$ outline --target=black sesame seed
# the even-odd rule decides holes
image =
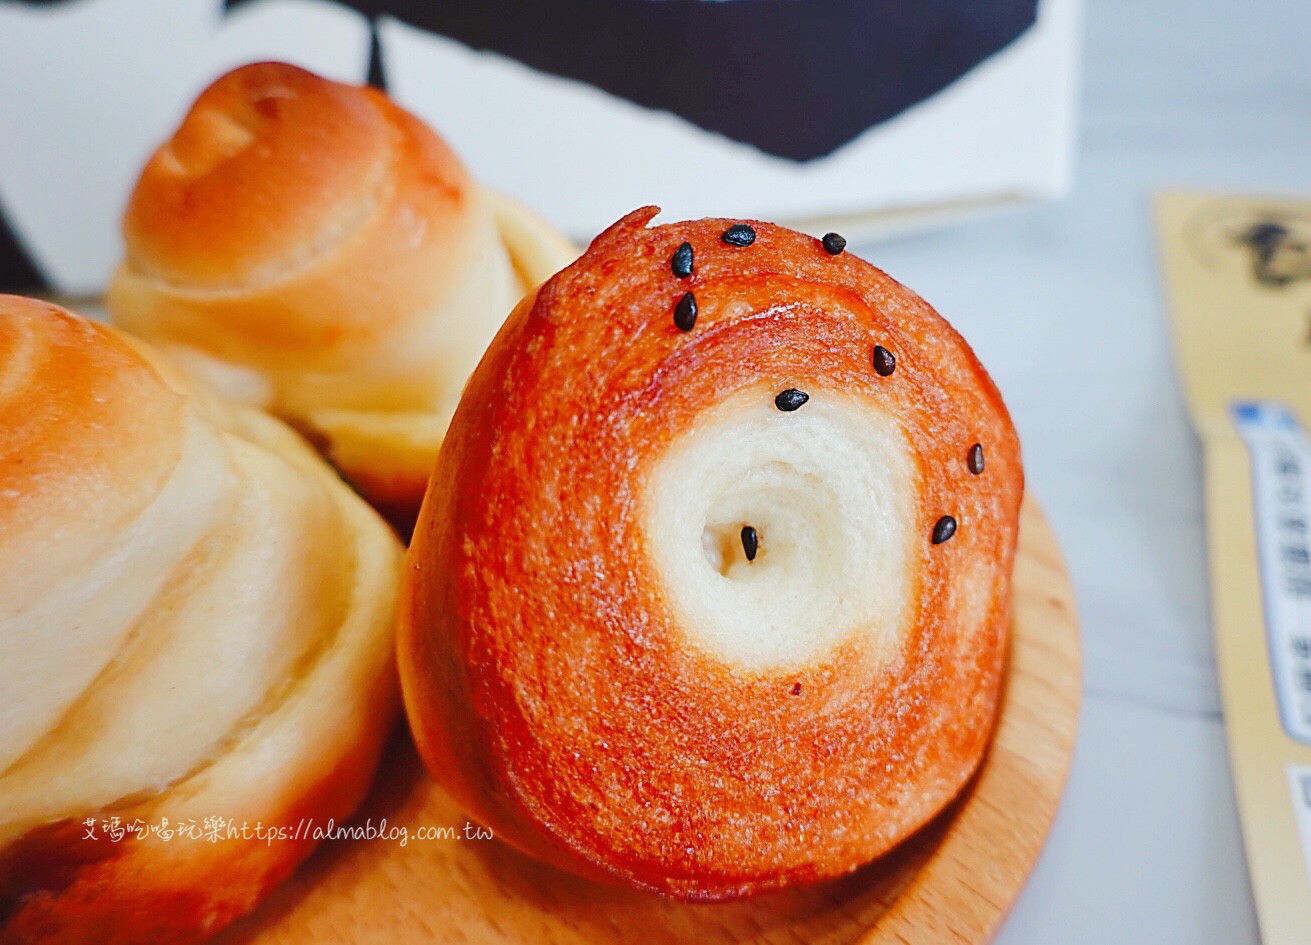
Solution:
[[[981,444],[975,443],[970,448],[967,455],[967,465],[970,472],[975,475],[981,474],[984,470],[984,453]]]
[[[824,235],[821,242],[825,251],[831,255],[837,255],[842,253],[846,247],[847,243],[846,239],[839,234],[834,232],[830,232]]]
[[[692,274],[694,267],[694,255],[692,245],[688,242],[683,242],[674,252],[671,259],[671,269],[674,275],[679,278],[687,278]]]
[[[729,227],[721,236],[721,242],[731,245],[741,247],[749,246],[756,240],[756,231],[748,224],[736,224]]]
[[[802,691],[802,687],[800,682],[796,682],[793,686],[790,693],[794,696],[800,695]]]
[[[932,543],[935,545],[943,543],[950,539],[957,532],[957,522],[952,516],[948,515],[938,519],[934,526],[932,534]]]
[[[692,292],[685,293],[675,307],[674,316],[675,325],[682,331],[689,331],[694,327],[698,313],[696,300]]]
[[[740,534],[744,552],[748,561],[754,561],[758,551],[759,543],[758,535],[755,528],[749,525],[742,526]]]
[[[802,391],[795,389],[786,389],[778,394],[775,399],[775,405],[780,411],[789,412],[797,410],[809,400],[809,395]]]
[[[887,349],[880,345],[876,345],[873,352],[873,366],[877,374],[884,377],[890,376],[894,372],[896,365],[896,360],[893,354]]]

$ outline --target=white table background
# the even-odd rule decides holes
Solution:
[[[1043,858],[997,942],[1001,945],[1247,945],[1258,940],[1229,775],[1210,635],[1199,449],[1175,384],[1149,202],[1151,192],[1168,185],[1293,194],[1311,192],[1311,4],[1304,0],[1089,0],[1085,6],[1084,68],[1075,187],[1067,200],[941,231],[855,248],[927,298],[965,334],[1000,385],[1022,436],[1029,487],[1046,507],[1068,556],[1083,626],[1085,693],[1078,744],[1068,790]]]

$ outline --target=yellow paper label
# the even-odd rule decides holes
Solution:
[[[1157,198],[1157,219],[1178,367],[1190,412],[1204,447],[1208,545],[1217,658],[1234,782],[1264,945],[1305,945],[1311,941],[1311,444],[1306,431],[1311,428],[1311,201],[1173,193]]]

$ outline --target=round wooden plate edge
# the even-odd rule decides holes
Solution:
[[[930,929],[937,944],[981,945],[992,940],[1020,894],[1042,850],[1060,804],[1072,762],[1082,690],[1081,651],[1073,590],[1059,544],[1038,502],[1026,494],[1013,582],[1012,630],[1004,692],[997,727],[989,752],[958,806],[943,837],[897,900],[860,939],[860,945],[919,942]]]
[[[1072,591],[1058,545],[1036,501],[1025,501],[1015,570],[1011,645],[997,731],[977,775],[947,811],[890,855],[839,881],[725,905],[692,906],[594,884],[538,864],[496,843],[408,849],[409,857],[397,859],[387,844],[354,843],[321,852],[255,913],[218,937],[226,945],[268,945],[305,941],[403,943],[423,941],[593,943],[600,941],[806,942],[827,945],[982,945],[993,937],[1021,891],[1039,855],[1055,815],[1072,759],[1080,696],[1080,652]],[[376,814],[378,795],[392,800],[380,809],[401,821],[418,813],[444,822],[459,815],[457,807],[425,778],[411,750],[401,752],[403,781],[379,784],[366,808]]]

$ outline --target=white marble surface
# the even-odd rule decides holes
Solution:
[[[1065,546],[1079,601],[1084,633],[1086,694],[1072,778],[1048,848],[998,941],[1002,945],[1248,945],[1258,940],[1229,777],[1209,628],[1199,450],[1175,385],[1148,201],[1158,187],[1187,186],[1276,193],[1311,192],[1311,5],[1302,0],[1215,0],[1091,0],[1087,4],[1079,152],[1073,194],[1064,201],[960,227],[856,248],[932,301],[972,342],[1006,395],[1024,443],[1029,485],[1046,507]]]

